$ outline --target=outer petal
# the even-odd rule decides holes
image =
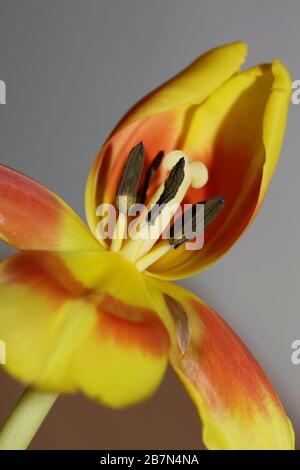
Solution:
[[[247,46],[243,43],[234,43],[214,49],[203,55],[181,73],[154,91],[132,108],[118,125],[102,149],[92,168],[88,179],[86,193],[86,209],[88,221],[92,231],[95,233],[96,223],[96,208],[102,202],[108,202],[112,201],[124,162],[131,148],[141,140],[144,141],[147,153],[145,158],[149,161],[154,158],[157,152],[162,149],[166,151],[173,149],[176,145],[184,127],[185,119],[185,106],[202,102],[216,90],[223,83],[236,72],[244,61],[247,51]]]
[[[58,392],[71,392],[80,391],[112,407],[124,406],[145,398],[156,389],[160,382],[166,366],[169,346],[169,336],[163,324],[153,310],[142,277],[133,266],[126,262],[117,254],[95,252],[75,253],[22,253],[9,259],[1,265],[0,278],[0,338],[6,342],[7,350],[6,370],[17,378],[38,388]]]
[[[25,250],[76,250],[101,249],[99,244],[71,208],[52,192],[35,181],[10,168],[0,165],[0,239],[17,248]]]
[[[197,59],[189,66],[173,78],[148,95],[133,107],[125,116],[117,128],[123,127],[135,121],[164,112],[169,111],[177,107],[189,104],[201,103],[216,90],[235,73],[239,71],[240,67],[244,62],[247,54],[247,45],[242,42],[236,42],[230,44],[221,46],[208,51]]]
[[[283,450],[294,449],[294,432],[277,395],[261,368],[232,329],[209,307],[191,293],[174,285],[149,278],[148,285],[152,297],[173,338],[170,359],[172,365],[195,404],[203,423],[203,440],[208,449],[253,450]]]
[[[244,231],[256,214],[264,198],[273,173],[276,167],[283,139],[291,90],[290,78],[286,68],[277,60],[271,65],[258,66],[232,78],[202,105],[191,110],[189,126],[181,146],[191,158],[202,160],[209,168],[209,181],[201,191],[189,191],[187,202],[194,202],[218,195],[225,196],[225,208],[205,234],[204,247],[199,251],[184,251],[184,247],[170,252],[150,269],[151,273],[159,277],[170,279],[185,277],[205,268],[224,255]]]

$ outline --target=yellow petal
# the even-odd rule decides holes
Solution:
[[[118,130],[123,127],[135,121],[139,121],[147,117],[159,114],[184,105],[190,104],[201,103],[216,90],[235,73],[239,71],[240,67],[244,62],[247,54],[247,45],[242,42],[236,42],[225,45],[212,49],[201,56],[190,65],[174,77],[145,97],[131,109],[117,127]]]
[[[245,58],[247,51],[247,46],[243,43],[238,42],[214,49],[206,53],[175,77],[144,98],[129,111],[109,137],[92,167],[88,178],[86,190],[86,212],[89,225],[95,235],[97,222],[96,211],[99,204],[103,202],[113,202],[116,189],[124,163],[132,147],[142,140],[145,144],[146,154],[146,163],[150,162],[160,150],[173,150],[176,146],[185,126],[185,107],[202,102],[227,80],[238,71]]]
[[[0,165],[0,239],[17,248],[24,250],[53,250],[57,251],[80,250],[98,250],[102,248],[74,211],[55,194],[32,179],[10,168]]]
[[[172,250],[148,270],[154,275],[166,279],[176,279],[188,276],[207,267],[224,255],[242,234],[257,212],[265,196],[270,181],[277,164],[283,139],[291,90],[291,82],[288,72],[282,63],[277,60],[271,65],[258,66],[231,78],[199,107],[195,107],[190,111],[189,126],[182,141],[182,148],[192,159],[204,161],[209,170],[209,179],[207,185],[201,190],[191,190],[188,194],[185,202],[194,203],[216,196],[223,196],[225,200],[225,207],[214,222],[205,233],[203,249],[196,251],[186,251],[183,246],[177,250]]]
[[[203,424],[203,440],[208,449],[215,450],[283,450],[294,449],[294,434],[292,426],[285,413],[279,398],[268,379],[254,358],[228,324],[207,305],[191,293],[184,289],[166,282],[148,278],[147,283],[153,300],[169,331],[172,342],[170,360],[172,365],[195,404]]]
[[[117,254],[94,252],[75,253],[22,253],[11,258],[0,265],[0,339],[6,342],[7,356],[6,370],[18,379],[39,389],[58,392],[72,392],[81,391],[93,398],[113,407],[121,407],[143,399],[152,393],[160,383],[166,367],[169,344],[168,333],[153,309],[141,274]]]

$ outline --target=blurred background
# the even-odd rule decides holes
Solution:
[[[175,74],[206,50],[224,43],[239,40],[247,41],[250,47],[247,66],[280,57],[290,70],[294,80],[300,78],[300,3],[296,0],[150,0],[51,0],[26,0],[0,0],[0,79],[7,83],[7,104],[0,107],[0,161],[36,179],[54,190],[84,218],[83,199],[86,175],[102,143],[120,117],[142,96]],[[299,239],[299,177],[300,173],[299,140],[300,105],[291,105],[285,142],[279,167],[264,205],[256,220],[227,256],[205,272],[181,283],[201,297],[218,311],[240,335],[266,371],[281,397],[286,410],[293,421],[300,448],[300,367],[291,363],[291,343],[300,337],[300,316],[298,302],[300,262]],[[60,397],[31,445],[31,449],[197,449],[201,443],[199,422],[194,407],[170,370],[158,393],[143,404],[121,411],[108,410],[81,396]],[[0,427],[24,388],[0,371]],[[12,250],[0,244],[0,258],[6,257]]]

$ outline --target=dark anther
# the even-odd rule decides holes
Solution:
[[[173,319],[175,326],[177,341],[180,350],[182,354],[185,354],[189,346],[191,339],[191,334],[189,322],[187,313],[184,307],[176,299],[172,297],[167,294],[164,294],[164,298],[169,311]]]
[[[224,206],[226,200],[222,197],[216,197],[194,204],[184,215],[183,217],[174,222],[170,229],[170,237],[169,242],[172,247],[177,248],[187,241],[197,237],[214,221]],[[204,219],[201,224],[197,218],[197,207],[200,203],[204,205]]]
[[[161,211],[163,207],[175,197],[179,189],[184,178],[185,157],[182,157],[171,170],[164,184],[164,188],[162,193],[152,209],[151,209],[147,215],[147,223],[153,223]]]
[[[121,179],[119,183],[116,195],[116,205],[119,210],[129,209],[136,201],[137,188],[140,180],[144,164],[144,147],[143,142],[141,142],[133,148],[130,152],[124,167],[122,174]],[[125,197],[126,203],[124,208],[123,201],[120,205],[121,200],[119,199],[123,196],[127,196]],[[119,206],[122,205],[122,208]]]
[[[150,185],[156,172],[159,167],[162,160],[164,156],[164,151],[160,151],[153,160],[148,169],[146,173],[145,178],[142,185],[139,190],[137,196],[137,203],[144,204],[146,199],[147,192]]]

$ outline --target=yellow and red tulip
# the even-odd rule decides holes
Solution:
[[[209,307],[188,291],[166,281],[185,277],[205,268],[222,256],[235,242],[253,219],[263,200],[278,159],[283,138],[291,88],[288,71],[279,60],[239,72],[247,54],[244,43],[234,43],[208,52],[180,74],[143,99],[122,119],[105,143],[90,172],[86,193],[86,210],[90,231],[59,197],[29,178],[6,167],[0,167],[0,239],[23,251],[2,262],[0,269],[0,338],[6,342],[8,351],[6,370],[19,380],[38,389],[60,393],[82,391],[88,396],[112,407],[122,407],[146,398],[159,386],[169,361],[196,405],[203,424],[203,439],[208,449],[294,449],[294,435],[292,426],[275,391],[257,362],[231,328]],[[190,188],[182,202],[192,203],[222,195],[226,202],[224,210],[207,231],[203,248],[197,252],[184,250],[184,246],[171,250],[141,272],[135,263],[119,252],[112,252],[107,244],[97,238],[97,207],[102,203],[113,203],[128,154],[139,141],[144,142],[146,169],[160,150],[167,153],[179,148],[193,161],[202,161],[208,169],[209,181],[199,189]],[[156,187],[164,180],[165,172],[159,171],[155,180]]]

